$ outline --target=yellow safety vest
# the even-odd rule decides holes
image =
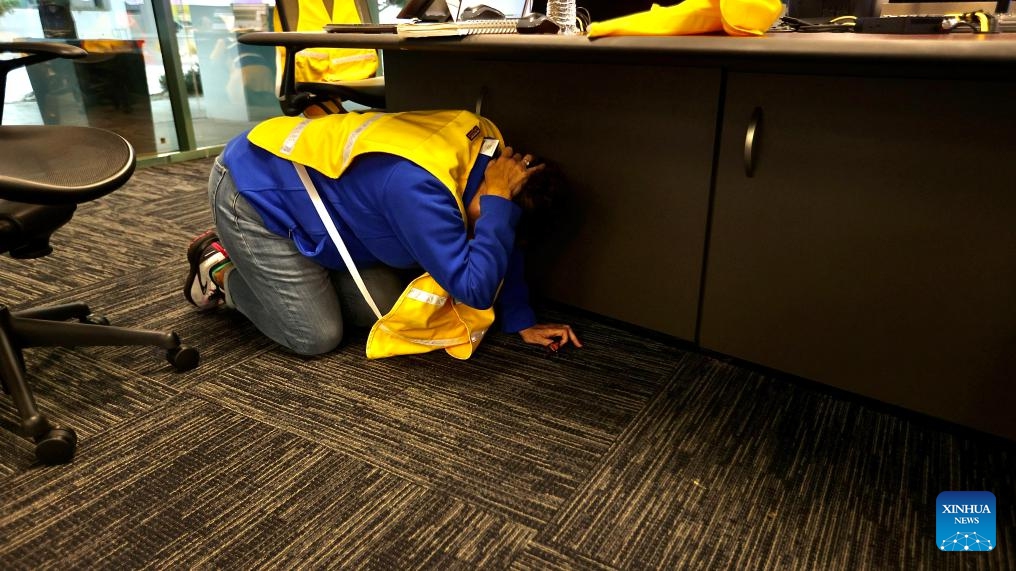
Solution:
[[[783,9],[780,0],[686,0],[668,7],[655,4],[648,10],[589,24],[588,37],[639,35],[692,35],[723,31],[732,36],[762,36],[779,17]]]
[[[452,193],[465,222],[466,216],[463,200],[467,179],[487,137],[503,142],[500,132],[490,121],[466,111],[428,111],[424,112],[390,113],[369,112],[329,115],[318,118],[278,117],[259,124],[247,136],[252,143],[278,156],[313,169],[331,178],[338,178],[358,155],[374,152],[385,152],[411,160],[439,180]],[[493,308],[476,309],[455,300],[426,272],[411,282],[390,311],[373,325],[366,347],[367,358],[423,353],[442,348],[454,358],[469,359],[494,320]]]
[[[379,66],[377,53],[375,49],[352,48],[307,48],[298,52],[295,58],[295,78],[297,82],[310,82],[329,83],[365,79],[375,75]],[[354,1],[334,0],[330,13],[325,2],[300,2],[296,32],[321,32],[327,23],[362,23]],[[283,48],[278,48],[278,70],[283,68]],[[274,15],[275,30],[282,30],[278,10]]]

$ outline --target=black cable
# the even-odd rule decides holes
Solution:
[[[818,24],[800,28],[794,31],[804,33],[833,32],[853,32],[854,24]]]
[[[789,28],[796,32],[849,32],[853,30],[854,24],[854,17],[841,17],[818,24],[811,23],[800,19],[788,16],[783,16],[779,20]],[[839,23],[835,20],[844,20]]]
[[[982,33],[980,26],[975,25],[970,22],[964,21],[956,21],[954,24],[944,29],[950,32],[954,31],[958,28],[965,27],[969,28],[977,33]]]
[[[585,7],[579,6],[576,9],[576,18],[582,31],[586,31],[591,23],[591,16],[589,11]]]

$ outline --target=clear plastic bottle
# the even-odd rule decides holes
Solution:
[[[547,0],[547,17],[554,22],[560,27],[559,33],[564,34],[574,34],[579,32],[576,23],[576,0]]]

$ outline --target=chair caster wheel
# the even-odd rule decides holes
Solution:
[[[50,430],[44,435],[37,438],[35,451],[37,459],[44,465],[58,465],[70,462],[74,455],[77,438],[74,430],[67,428],[55,428]]]
[[[193,369],[198,365],[200,358],[197,350],[188,346],[181,346],[176,348],[168,350],[166,356],[169,363],[179,372],[187,371]]]
[[[110,325],[110,322],[105,316],[93,314],[88,315],[83,317],[80,320],[81,323],[106,326]]]

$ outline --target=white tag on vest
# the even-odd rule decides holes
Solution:
[[[499,145],[499,141],[494,138],[485,138],[481,145],[480,154],[489,157],[493,157]]]

